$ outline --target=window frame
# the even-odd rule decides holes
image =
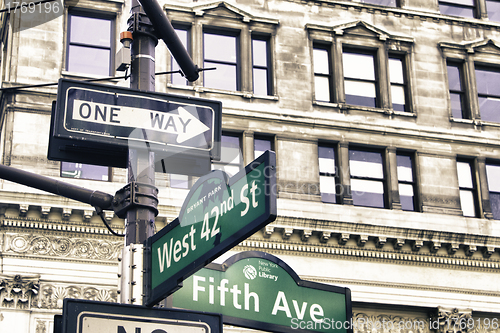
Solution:
[[[105,76],[103,77],[113,76],[115,72],[115,62],[116,44],[115,40],[116,30],[116,13],[98,12],[92,10],[76,7],[78,8],[72,8],[67,10],[66,19],[66,24],[67,32],[65,35],[65,47],[64,68],[63,72],[84,76]],[[108,20],[110,21],[110,44],[109,48],[94,45],[71,42],[71,21],[74,16],[89,18]],[[85,72],[78,72],[69,70],[70,48],[71,45],[81,46],[96,49],[109,49],[110,54],[109,59],[109,70],[108,74],[97,74]]]
[[[257,96],[273,96],[273,84],[272,80],[273,74],[272,60],[271,51],[271,36],[267,34],[251,33],[251,55],[252,59],[251,63],[252,65],[252,72],[251,76],[252,82],[251,86],[252,88],[252,93]],[[255,65],[254,60],[255,56],[254,47],[254,41],[264,41],[266,44],[266,66],[259,65]],[[264,95],[256,93],[255,88],[255,69],[266,70],[266,87],[267,93]]]
[[[112,168],[110,167],[102,166],[98,165],[94,165],[82,163],[66,162],[62,161],[61,163],[60,161],[59,168],[60,171],[58,176],[62,178],[73,179],[89,180],[107,182],[112,182]],[[66,163],[72,163],[78,165],[82,165],[82,167],[87,166],[96,167],[107,168],[107,180],[93,178],[83,177],[71,177],[63,176],[63,165]]]
[[[383,191],[382,196],[382,207],[376,206],[365,205],[355,204],[355,195],[352,195],[352,201],[354,206],[361,207],[365,207],[385,209],[389,208],[389,199],[388,197],[389,191],[387,167],[386,154],[383,150],[372,147],[366,147],[353,145],[349,147],[349,157],[348,161],[349,165],[349,169],[351,188],[351,193],[355,192],[352,185],[352,180],[360,180],[370,182],[374,182],[381,183]],[[382,179],[381,178],[353,175],[351,171],[352,167],[351,158],[351,153],[352,151],[364,152],[370,154],[380,154],[381,160]]]
[[[168,18],[178,26],[191,26],[189,39],[191,39],[193,63],[204,63],[204,55],[203,36],[206,31],[219,32],[231,32],[240,36],[237,46],[239,50],[238,71],[238,85],[237,90],[228,90],[205,87],[203,74],[199,79],[191,84],[195,90],[201,92],[236,95],[245,98],[260,98],[277,100],[276,85],[276,76],[274,72],[276,55],[274,46],[276,31],[280,20],[255,16],[227,3],[218,3],[206,4],[190,7],[167,4],[163,6]],[[269,78],[268,95],[255,94],[253,87],[253,73],[252,42],[254,38],[268,38],[268,58]],[[175,88],[171,83],[167,83],[167,87]],[[220,11],[224,11],[223,15],[219,14]]]
[[[329,58],[332,62],[331,79],[334,88],[330,89],[331,98],[329,102],[324,102],[316,99],[315,74],[313,69],[311,73],[312,99],[314,105],[338,107],[340,112],[344,112],[348,110],[373,111],[392,115],[415,116],[414,89],[412,70],[413,49],[414,41],[412,37],[391,34],[370,24],[363,21],[355,21],[337,26],[326,26],[307,23],[306,27],[310,42],[310,53],[312,68],[314,68],[314,49],[318,48],[327,47],[331,54]],[[374,57],[375,74],[378,84],[376,90],[378,101],[376,107],[370,107],[347,104],[345,95],[343,65],[341,60],[344,49],[349,49],[372,53]],[[389,73],[389,60],[391,56],[396,56],[403,60],[403,73],[406,78],[406,111],[397,111],[393,109]],[[365,30],[361,34],[360,29]]]
[[[495,209],[491,199],[492,195],[491,194],[493,193],[498,196],[500,196],[500,191],[492,191],[490,187],[490,181],[488,173],[488,166],[500,167],[500,161],[492,161],[486,160],[485,163],[485,173],[487,190],[486,192],[487,200],[485,200],[487,203],[484,208],[486,217],[488,217],[488,213],[489,211],[491,215],[491,219],[500,220],[500,202],[497,208]],[[489,203],[489,207],[485,207],[488,205]],[[497,212],[497,215],[495,215],[495,212]],[[500,182],[500,177],[498,181]]]
[[[216,67],[216,64],[224,65],[234,67],[235,71],[235,90],[226,89],[222,88],[215,88],[206,86],[206,74],[210,75],[212,71],[204,71],[202,76],[203,86],[208,89],[220,90],[237,91],[242,91],[242,78],[241,80],[242,72],[242,63],[241,40],[240,31],[238,30],[221,29],[219,28],[208,26],[204,26],[202,33],[202,45],[203,63],[204,68]],[[236,58],[234,62],[227,61],[219,59],[207,59],[205,54],[206,50],[206,44],[205,37],[207,34],[226,37],[234,38],[235,44],[235,54]],[[215,65],[207,66],[204,62],[209,62]]]
[[[223,131],[221,138],[221,161],[212,161],[211,166],[212,170],[217,170],[217,169],[225,171],[225,166],[234,167],[238,167],[240,171],[245,165],[243,146],[244,148],[243,139],[243,133],[228,131]],[[234,137],[238,138],[240,162],[238,164],[224,161],[222,160],[224,152],[223,151],[224,147],[222,141],[224,137]],[[235,174],[227,174],[231,177]],[[218,165],[222,168],[217,168]]]
[[[344,85],[344,102],[349,105],[355,106],[356,107],[379,108],[383,105],[381,96],[382,94],[381,89],[379,69],[378,65],[379,61],[377,49],[357,48],[349,45],[343,44],[341,62],[342,60],[342,70],[343,74],[342,78]],[[345,69],[344,64],[344,56],[347,54],[352,54],[364,56],[370,56],[373,61],[373,79],[360,78],[354,77],[346,77]],[[374,106],[359,104],[348,103],[347,100],[346,86],[346,82],[363,83],[373,84],[375,89]]]
[[[342,193],[337,193],[337,187],[344,188],[341,183],[340,175],[339,158],[338,159],[339,154],[337,145],[329,143],[318,142],[318,162],[319,182],[319,186],[321,201],[324,203],[338,204],[342,203]],[[334,164],[333,166],[334,170],[334,174],[326,172],[321,170],[320,155],[320,149],[322,148],[329,149],[333,149],[334,160]],[[334,201],[330,201],[326,200],[327,196],[322,194],[332,194],[328,192],[323,192],[321,188],[321,178],[324,177],[333,178],[334,182],[334,191],[333,195]]]
[[[410,152],[398,150],[395,151],[397,175],[394,180],[397,181],[399,198],[399,201],[401,205],[401,209],[405,211],[410,211],[417,212],[421,210],[419,210],[418,189],[417,175],[416,164],[416,157],[414,152]],[[400,176],[399,169],[400,166],[397,160],[399,156],[409,157],[411,165],[412,181],[402,180]],[[400,185],[412,185],[413,201],[413,210],[404,209],[401,200],[401,194]]]
[[[457,177],[458,187],[460,198],[460,206],[463,214],[464,214],[462,198],[462,193],[466,192],[472,194],[474,209],[474,215],[462,215],[465,217],[481,217],[481,211],[479,189],[479,183],[477,177],[477,166],[474,159],[472,159],[465,157],[456,157],[457,173]],[[460,185],[460,172],[458,171],[458,167],[459,163],[467,164],[470,168],[471,175],[471,187]]]
[[[468,123],[475,127],[487,126],[500,127],[500,122],[486,121],[481,118],[477,86],[476,71],[476,67],[491,68],[496,71],[500,71],[500,46],[490,39],[486,39],[481,41],[464,44],[444,42],[437,43],[443,52],[443,66],[446,68],[448,63],[462,64],[464,87],[466,103],[466,107],[465,114],[468,118],[458,119],[452,117],[451,102],[448,88],[448,103],[449,117],[451,122],[462,123]],[[447,82],[449,87],[448,74],[446,69]]]
[[[478,2],[481,0],[470,0],[474,3],[471,5],[461,4],[456,1],[452,0],[439,0],[438,3],[439,10],[441,14],[446,15],[459,17],[468,18],[480,18],[481,16],[481,11],[480,13]],[[469,9],[469,7],[472,11],[472,16],[467,16],[450,14],[446,14],[441,12],[441,5],[446,6],[449,8],[454,8]]]

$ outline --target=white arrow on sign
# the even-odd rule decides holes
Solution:
[[[104,104],[81,100],[74,100],[72,118],[81,121],[108,125],[144,129],[173,134],[177,134],[177,143],[182,143],[203,133],[211,129],[203,123],[197,118],[183,107],[177,109],[178,114],[168,113],[153,110],[131,107]]]

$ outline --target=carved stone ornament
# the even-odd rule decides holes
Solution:
[[[0,308],[29,309],[38,302],[40,286],[39,275],[33,276],[9,275],[4,275],[0,274]]]
[[[68,285],[64,286],[60,285],[43,284],[40,290],[39,307],[45,309],[61,309],[63,305],[63,300],[66,298],[81,299],[116,303],[118,294],[116,289],[100,289],[93,287],[86,286]]]
[[[387,315],[383,314],[377,315],[371,315],[363,313],[355,313],[353,316],[353,332],[358,333],[430,333],[429,318],[399,316],[395,315]]]
[[[57,236],[45,236],[29,234],[7,234],[5,245],[5,252],[12,252],[22,254],[81,259],[108,260],[116,261],[123,245],[123,241],[113,241],[83,238],[73,238]]]
[[[472,321],[472,309],[462,309],[452,308],[454,309],[439,307],[438,306],[437,315],[433,320],[436,324],[434,328],[439,333],[465,333],[469,331],[469,326],[466,324]]]

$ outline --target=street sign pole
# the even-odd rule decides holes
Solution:
[[[154,223],[157,211],[147,205],[133,207],[127,212],[125,234],[125,245],[122,255],[120,289],[121,293],[120,298],[121,303],[142,305],[142,254],[142,245],[145,240],[154,234]],[[131,65],[130,88],[146,91],[155,91],[155,48],[158,40],[153,36],[153,29],[138,0],[131,0],[131,16],[129,20],[129,30],[132,30],[133,38],[131,46]],[[130,187],[131,192],[138,190],[142,198],[149,202],[157,200],[157,190],[155,186],[154,152],[148,150],[129,147],[128,162],[127,168]]]
[[[131,67],[130,88],[135,89],[149,91],[155,91],[155,48],[157,41],[152,34],[152,27],[145,24],[138,26],[142,20],[147,20],[147,17],[142,8],[138,0],[132,0],[132,15],[130,19],[138,31],[133,31],[133,39],[131,53],[132,64]],[[154,233],[154,226],[155,212],[151,209],[147,207],[136,207],[128,211],[127,216],[126,239],[125,245],[134,244],[141,244]],[[154,186],[155,182],[154,163],[154,152],[146,150],[129,148],[128,169],[128,177],[130,183],[134,182]]]

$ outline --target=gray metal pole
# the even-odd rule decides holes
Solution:
[[[133,33],[133,41],[131,45],[131,58],[132,62],[131,67],[130,88],[148,91],[155,91],[155,49],[157,41],[152,34],[152,27],[148,26],[149,21],[140,4],[137,0],[132,0],[131,19],[135,18],[136,21]],[[134,244],[142,244],[146,239],[154,234],[154,221],[156,216],[154,210],[147,208],[138,207],[132,209],[127,212],[127,220],[125,245]],[[128,170],[129,182],[137,182],[143,184],[154,186],[155,182],[154,161],[154,153],[150,151],[139,149],[129,149]]]

